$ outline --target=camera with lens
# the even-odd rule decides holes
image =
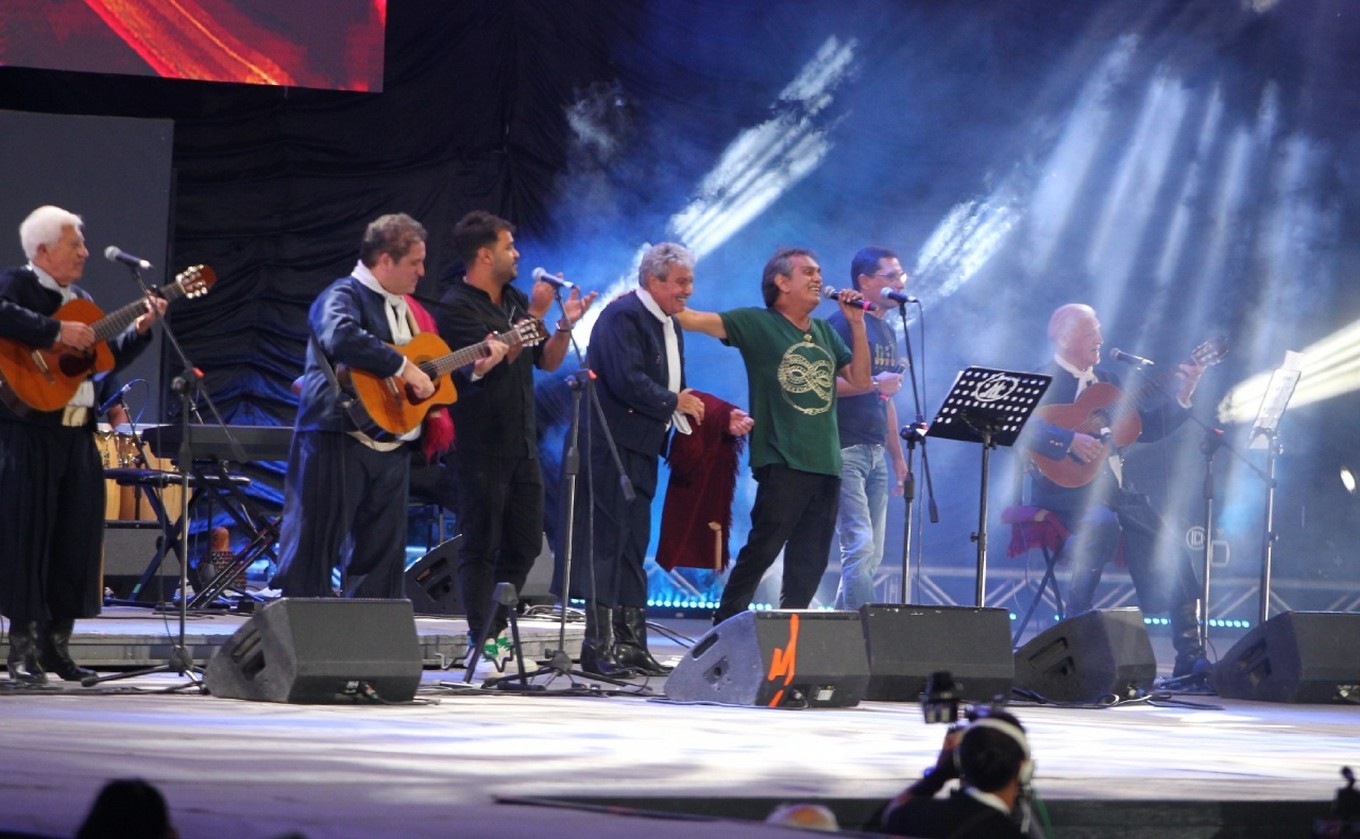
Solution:
[[[936,671],[929,675],[924,693],[921,698],[921,704],[924,721],[929,724],[936,723],[954,724],[958,722],[962,706],[958,686],[949,671]]]
[[[971,722],[992,711],[1005,710],[1005,698],[999,695],[986,707],[979,709],[962,701],[961,686],[953,679],[951,671],[937,671],[930,674],[927,681],[925,690],[921,697],[921,706],[925,723],[935,723],[956,724],[962,719]]]

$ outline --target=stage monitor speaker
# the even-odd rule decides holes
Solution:
[[[405,572],[405,592],[416,614],[458,616],[467,614],[462,603],[456,571],[457,552],[461,539],[461,534],[436,546],[426,554],[415,561]]]
[[[932,673],[947,670],[955,680],[960,698],[981,702],[1010,696],[1014,675],[1014,663],[1010,635],[1009,611],[998,608],[865,604],[860,611],[871,676],[863,699],[881,701],[918,702]]]
[[[269,603],[249,618],[209,660],[204,681],[213,696],[285,703],[349,703],[363,701],[366,684],[385,702],[411,701],[420,682],[423,664],[409,600],[352,600],[336,598],[285,598]]]
[[[1151,690],[1156,676],[1156,662],[1140,608],[1130,607],[1090,611],[1064,620],[1034,637],[1015,653],[1015,685],[1017,689],[1033,692],[1049,700],[1063,702],[1095,702],[1110,695],[1126,698]]]
[[[105,521],[103,551],[103,567],[105,576],[141,576],[150,565],[163,538],[163,531],[156,523],[148,522]]]
[[[664,685],[667,698],[676,701],[776,707],[847,707],[859,704],[870,676],[859,612],[787,610],[742,612],[713,628],[682,656]]]
[[[1360,695],[1360,614],[1332,612],[1285,612],[1269,619],[1245,634],[1213,668],[1213,683],[1222,697],[1289,703],[1356,703]]]

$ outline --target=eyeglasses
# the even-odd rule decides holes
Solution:
[[[893,272],[895,273],[883,274],[872,274],[870,276],[895,282],[896,281],[908,279],[906,272]]]

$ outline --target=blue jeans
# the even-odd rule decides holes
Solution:
[[[877,602],[874,581],[883,556],[889,487],[889,466],[884,445],[858,444],[841,449],[843,464],[837,525],[840,549],[841,577],[835,601],[836,609],[857,610],[862,604]]]

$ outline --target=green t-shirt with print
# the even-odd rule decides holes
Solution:
[[[807,332],[796,328],[786,317],[771,309],[748,307],[719,313],[727,336],[723,343],[737,348],[743,357],[748,379],[750,412],[756,422],[750,436],[750,465],[753,470],[774,462],[805,472],[840,476],[842,467],[836,412],[836,372],[851,362],[853,353],[825,319],[813,318]]]

